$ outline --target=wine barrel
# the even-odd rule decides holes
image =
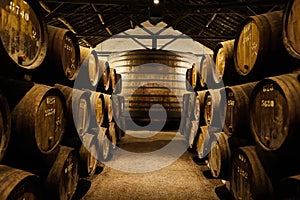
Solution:
[[[95,91],[97,87],[97,85],[100,79],[100,64],[97,53],[95,50],[89,50],[89,53],[83,61],[80,67],[77,77],[75,85],[75,88],[80,89],[84,88],[87,89]],[[88,50],[86,48],[83,53],[85,53],[86,54]]]
[[[300,20],[299,16],[300,2],[297,0],[289,0],[286,4],[286,6],[283,15],[283,42],[285,47],[289,54],[296,58],[300,59],[300,46],[298,41],[300,40]]]
[[[0,163],[4,157],[5,154],[10,140],[11,130],[11,118],[9,105],[7,99],[4,95],[2,91],[0,91]]]
[[[94,173],[95,173],[98,161],[97,158],[97,149],[96,145],[97,143],[97,139],[95,135],[90,133],[84,133],[82,137],[81,138],[82,144],[79,150],[79,177],[86,177],[94,175]]]
[[[91,127],[94,127],[101,126],[104,120],[104,115],[105,101],[103,93],[100,92],[90,91],[89,90],[90,94],[91,114]]]
[[[115,148],[117,144],[118,137],[116,133],[115,126],[115,122],[111,122],[110,121],[108,130],[109,132],[109,139],[111,142],[113,148]]]
[[[3,0],[0,6],[2,22],[0,26],[0,44],[1,66],[0,71],[5,74],[14,78],[22,78],[17,75],[19,71],[26,71],[37,68],[41,65],[45,58],[47,52],[48,38],[47,27],[44,18],[41,14],[42,8],[38,2],[34,1],[12,0]],[[3,67],[8,66],[10,67]]]
[[[122,78],[121,74],[116,73],[116,82],[115,80],[116,84],[115,89],[114,88],[113,94],[119,94],[123,91],[121,91],[122,87]]]
[[[4,165],[0,165],[0,199],[19,200],[19,199],[34,200],[42,200],[43,196],[40,178],[36,175],[20,169],[13,168],[9,166]]]
[[[204,117],[205,100],[205,96],[208,90],[201,90],[203,91],[198,91],[197,94],[197,100],[199,103],[199,125],[202,126],[206,125]]]
[[[186,89],[187,91],[191,91],[191,93],[194,89],[192,83],[192,76],[193,68],[190,68],[186,70]]]
[[[109,137],[109,129],[104,127],[99,127],[95,129],[94,128],[97,139],[97,146],[98,157],[98,161],[103,162],[105,162],[111,159],[112,155],[112,145],[108,137]]]
[[[9,149],[15,154],[15,159],[22,156],[20,155],[26,155],[32,157],[42,157],[50,154],[58,148],[61,140],[65,132],[66,108],[64,96],[62,94],[57,88],[39,84],[35,84],[18,103],[11,113],[12,117],[12,125],[10,145]]]
[[[80,135],[83,133],[87,132],[90,124],[90,117],[91,119],[90,111],[91,113],[90,94],[86,91],[80,90],[71,88],[71,87],[59,84],[55,84],[54,87],[59,89],[63,94],[66,100],[67,111],[67,115],[66,132],[69,133],[76,133]]]
[[[223,82],[223,85],[226,86],[236,85],[240,83],[239,78],[240,80],[240,75],[236,72],[234,64],[234,57],[233,59],[234,51],[234,39],[230,40],[224,41],[223,42],[219,42],[216,46],[214,50],[213,59],[215,63],[213,70],[213,78],[216,83],[220,83]]]
[[[217,127],[223,127],[223,124],[224,120],[221,114],[221,109],[227,109],[223,107],[227,107],[223,103],[222,97],[225,96],[221,90],[222,89],[208,89],[206,93],[204,99],[204,119],[207,126],[211,126],[210,125]]]
[[[220,87],[220,83],[216,83],[213,77],[213,68],[215,68],[215,63],[213,59],[213,54],[208,54],[204,55],[201,61],[200,71],[201,77],[200,82],[201,86],[205,89],[209,88],[210,89],[215,89]]]
[[[250,129],[250,121],[249,117],[250,113],[249,106],[250,97],[254,87],[259,82],[249,82],[241,85],[229,86],[225,87],[226,97],[226,101],[227,105],[226,110],[222,109],[221,111],[224,118],[224,124],[223,128],[224,132],[228,135],[235,135],[241,137],[250,139],[252,137]],[[242,133],[243,135],[238,135]]]
[[[199,127],[199,121],[197,120],[192,120],[191,122],[191,126],[188,136],[187,134],[188,138],[187,138],[188,140],[189,148],[193,150],[197,149],[196,148],[196,139],[195,141]]]
[[[116,74],[116,69],[112,68],[110,68],[109,79],[109,86],[108,93],[111,94],[113,93],[116,87],[116,76],[117,72]]]
[[[47,199],[51,200],[55,199],[66,200],[72,199],[73,195],[74,195],[76,190],[79,177],[78,174],[78,156],[74,149],[69,147],[64,146],[60,146],[60,150],[58,155],[45,181],[45,185],[46,195]]]
[[[287,52],[284,47],[282,39],[282,28],[283,26],[282,21],[283,11],[275,11],[269,13],[251,16],[245,19],[237,35],[234,46],[234,60],[237,73],[244,77],[243,79],[248,81],[257,81],[268,76],[272,76],[292,72],[295,66],[294,66],[292,57]]]
[[[38,80],[42,82],[46,81],[52,84],[56,83],[67,84],[75,80],[79,71],[80,51],[78,41],[74,33],[67,29],[48,25],[49,39],[46,59],[45,60],[44,66],[39,67],[36,75]]]
[[[84,60],[88,59],[91,54],[91,51],[93,51],[89,48],[79,45],[80,53],[80,60],[79,65],[81,69],[81,65],[86,61]]]
[[[197,150],[198,156],[200,159],[205,158],[208,154],[211,148],[212,142],[216,139],[212,136],[216,133],[221,131],[220,130],[218,127],[206,126],[200,126],[198,130],[197,135],[199,135],[197,138]]]
[[[214,137],[216,137],[216,140],[212,142],[212,146],[211,150],[208,155],[209,168],[213,177],[218,178],[225,180],[229,180],[230,173],[231,155],[231,150],[228,141],[228,137],[224,132],[220,132],[215,134]]]
[[[251,131],[256,142],[259,145],[266,150],[270,151],[283,150],[281,151],[293,152],[292,149],[299,149],[297,141],[299,140],[299,136],[298,131],[300,127],[299,123],[300,119],[300,108],[298,103],[300,100],[300,92],[299,73],[291,73],[267,78],[263,79],[255,86],[251,95],[249,109],[250,107],[250,123]]]
[[[137,124],[139,121],[146,122],[150,122],[149,113],[149,108],[154,104],[158,104],[162,105],[167,113],[167,122],[172,121],[176,121],[178,122],[181,116],[182,95],[187,92],[186,89],[186,70],[192,67],[192,65],[198,59],[195,57],[163,50],[156,50],[136,50],[112,55],[108,58],[111,67],[116,69],[117,73],[122,74],[122,91],[121,95],[124,95],[125,101],[124,111],[127,118],[131,117]],[[161,113],[161,109],[156,112]],[[162,120],[160,119],[152,119],[155,120]]]
[[[110,66],[108,61],[103,60],[99,60],[100,71],[99,72],[100,78],[97,87],[96,91],[98,92],[102,92],[107,93],[109,91],[110,83]]]
[[[255,151],[255,146],[244,146],[246,147],[241,147],[235,150],[232,155],[232,164],[230,182],[230,190],[235,199],[274,199],[273,193],[274,194],[272,182],[270,180],[269,176],[267,175],[263,166]]]
[[[113,108],[111,96],[113,95],[103,94],[104,100],[104,117],[102,125],[104,127],[109,128],[109,123],[113,121]]]
[[[113,95],[115,94],[111,95],[112,105],[113,113],[113,117],[114,121],[120,120],[118,119],[122,116],[124,109],[124,96],[118,95]]]
[[[202,77],[200,73],[200,62],[198,61],[194,63],[192,67],[191,78],[190,86],[191,85],[193,89],[193,91],[198,91],[204,88],[200,86],[202,85],[201,84],[200,82]]]

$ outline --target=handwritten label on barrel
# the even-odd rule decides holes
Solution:
[[[270,108],[274,108],[275,104],[275,101],[273,100],[261,100],[261,107]]]
[[[265,85],[264,85],[262,89],[264,93],[269,92],[273,92],[274,91],[274,87],[273,84],[267,84]]]

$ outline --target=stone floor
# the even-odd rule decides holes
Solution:
[[[166,166],[162,167],[161,163],[171,156],[152,153],[171,143],[185,144],[184,138],[174,132],[161,132],[157,134],[149,131],[143,132],[126,132],[126,136],[122,138],[119,146],[121,149],[114,150],[112,159],[98,173],[87,179],[83,179],[79,181],[79,191],[73,199],[96,200],[103,199],[107,200],[118,199],[202,199],[212,200],[214,199],[233,200],[225,185],[221,180],[212,178],[209,170],[204,162],[198,162],[195,155],[189,151],[185,150],[181,156],[175,158],[173,162]],[[130,166],[136,166],[137,164],[141,167],[133,170],[148,169],[146,172],[137,171],[136,173],[132,172]],[[141,154],[147,156],[147,160],[138,162],[138,155],[133,153]],[[120,167],[122,163],[127,166],[116,168],[112,163],[116,162]],[[158,168],[156,171],[149,167],[149,163]],[[124,151],[131,152],[126,156],[124,156]],[[139,138],[144,136],[148,138]]]

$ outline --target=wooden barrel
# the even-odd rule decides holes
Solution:
[[[117,146],[117,142],[118,138],[115,128],[115,122],[111,122],[110,121],[108,130],[109,134],[109,140],[111,141],[112,147],[113,148],[115,148]]]
[[[286,4],[286,5],[283,16],[283,39],[284,45],[289,54],[296,58],[300,59],[300,46],[298,41],[300,40],[300,21],[299,14],[300,2],[297,0],[289,0]]]
[[[189,97],[190,93],[184,93],[182,99],[183,97],[182,106],[182,116],[180,124],[179,131],[182,135],[185,135],[186,129],[185,131],[186,124],[188,117],[187,113],[188,114],[187,110],[189,105]]]
[[[203,91],[198,91],[197,94],[197,100],[199,103],[199,125],[202,126],[206,125],[204,117],[205,100],[205,96],[208,90],[201,90]]]
[[[213,59],[215,63],[213,70],[213,77],[215,82],[218,83],[223,82],[224,87],[225,86],[237,85],[240,81],[239,82],[240,75],[236,72],[234,64],[234,57],[233,59],[234,51],[234,39],[230,40],[224,41],[223,42],[219,42],[216,46],[214,50]]]
[[[210,150],[212,143],[212,142],[214,138],[212,137],[215,133],[220,132],[220,129],[216,127],[202,126],[200,126],[197,133],[199,135],[197,138],[197,150],[198,156],[200,159],[205,158],[208,154]]]
[[[0,163],[4,157],[5,154],[8,147],[9,142],[11,133],[11,118],[9,105],[7,101],[7,99],[2,92],[1,90],[0,93]]]
[[[215,68],[215,63],[213,59],[213,54],[206,54],[208,55],[204,55],[201,61],[200,71],[201,77],[200,82],[201,86],[205,89],[209,88],[210,89],[214,89],[219,87],[219,83],[216,83],[213,77],[213,68]]]
[[[257,81],[267,76],[272,76],[292,72],[293,68],[292,58],[285,50],[282,39],[282,19],[283,11],[272,12],[248,17],[243,23],[237,35],[234,46],[234,60],[237,73],[244,77],[247,82],[252,81]]]
[[[241,147],[235,150],[232,155],[232,164],[230,182],[230,190],[235,199],[274,199],[273,192],[273,186],[268,175],[267,175],[263,166],[255,151],[255,146],[244,146],[246,147]]]
[[[95,91],[98,83],[100,79],[100,64],[97,53],[95,50],[86,49],[82,52],[85,54],[89,52],[89,53],[82,62],[80,66],[79,72],[77,76],[76,83],[75,87],[79,89],[83,88],[88,89]]]
[[[110,141],[109,140],[109,129],[104,127],[99,127],[96,129],[94,129],[97,137],[97,144],[98,160],[101,162],[105,162],[111,159],[112,155],[112,146]]]
[[[80,53],[80,60],[79,65],[81,69],[81,66],[84,62],[87,58],[88,59],[91,54],[91,51],[93,51],[89,48],[79,45]]]
[[[45,185],[46,195],[47,199],[51,200],[55,199],[66,200],[72,199],[73,196],[76,190],[79,177],[78,174],[78,156],[74,149],[69,147],[64,146],[60,146],[60,150],[58,155],[45,181]]]
[[[124,111],[124,96],[118,95],[113,95],[115,94],[111,95],[112,105],[113,113],[113,117],[114,121],[117,121],[122,115]]]
[[[188,140],[189,147],[190,149],[195,150],[196,148],[196,142],[195,138],[196,138],[199,127],[199,121],[197,120],[192,120],[191,122],[191,126],[188,136],[187,140]]]
[[[50,154],[58,148],[63,135],[65,133],[66,107],[64,98],[62,94],[58,89],[45,85],[35,84],[26,94],[16,106],[11,113],[12,117],[12,129],[10,149],[17,155],[22,155],[24,154],[33,157],[38,157]]]
[[[32,200],[39,200],[43,199],[43,193],[41,192],[43,188],[41,186],[41,182],[38,176],[36,175],[23,170],[10,167],[11,166],[0,165],[0,199],[4,199],[17,200],[21,199]]]
[[[113,92],[113,94],[120,94],[121,93],[122,85],[122,78],[121,74],[116,73],[116,81],[115,79],[116,84],[115,88]]]
[[[78,72],[79,72],[80,52],[78,41],[74,33],[67,29],[48,25],[49,37],[47,53],[46,58],[44,62],[41,67],[37,68],[33,74],[33,79],[35,82],[52,85],[58,83],[67,85],[71,85],[77,76]]]
[[[97,148],[96,143],[97,145],[97,139],[95,135],[90,133],[84,133],[82,137],[81,138],[82,144],[79,150],[79,177],[86,177],[91,176],[95,173],[98,161],[97,154]]]
[[[129,113],[135,122],[142,121],[149,122],[150,120],[149,115],[148,117],[150,107],[155,104],[159,104],[163,106],[167,114],[167,121],[178,121],[181,117],[181,113],[182,95],[187,92],[186,89],[186,70],[192,67],[192,65],[197,60],[196,56],[194,59],[185,55],[163,50],[136,50],[128,52],[112,55],[110,56],[109,61],[111,68],[115,68],[117,72],[122,75],[122,91],[121,95],[124,95],[125,99],[125,105],[124,109],[129,119]],[[155,120],[162,120],[160,119],[152,119]],[[162,111],[159,109],[158,113]]]
[[[0,45],[1,65],[3,65],[0,70],[4,73],[16,77],[19,70],[25,69],[26,70],[38,68],[44,60],[47,52],[48,38],[47,27],[43,16],[40,14],[42,10],[38,2],[34,1],[12,0],[3,0],[0,6],[2,22],[0,26]]]
[[[218,178],[225,180],[229,180],[230,173],[231,157],[231,150],[228,141],[228,137],[224,132],[220,132],[215,134],[216,140],[212,142],[212,146],[211,150],[208,155],[209,168],[213,177]]]
[[[102,126],[107,128],[109,127],[109,123],[113,121],[113,107],[112,102],[111,95],[105,94],[103,94],[104,98],[104,119],[102,125]]]
[[[223,128],[224,132],[228,135],[234,135],[245,138],[252,138],[250,128],[250,121],[249,117],[250,113],[249,106],[250,97],[254,87],[259,82],[249,82],[241,85],[229,86],[225,87],[226,97],[226,101],[227,105],[225,109],[220,110],[225,114],[221,114],[224,116],[224,124]]]
[[[110,83],[110,66],[108,61],[103,60],[99,60],[99,64],[100,68],[99,72],[100,78],[97,87],[96,91],[98,92],[102,92],[107,93],[109,91]]]
[[[193,70],[194,69],[190,68],[186,70],[186,83],[187,81],[186,85],[186,89],[187,91],[191,91],[191,93],[194,89],[192,85],[192,74]]]
[[[89,91],[90,93],[91,114],[91,123],[90,123],[92,127],[94,127],[101,126],[104,120],[104,115],[105,101],[103,93],[99,92]]]
[[[299,73],[287,74],[266,78],[260,81],[254,88],[250,100],[249,110],[251,110],[250,115],[250,125],[253,136],[258,145],[259,145],[266,150],[272,151],[277,150],[281,150],[291,152],[292,149],[299,149],[297,141],[299,140],[299,136],[298,131],[300,127],[299,123],[300,119],[300,108],[298,103],[300,100],[300,92]]]
[[[66,100],[67,112],[67,124],[66,131],[69,133],[77,134],[76,133],[80,135],[83,133],[87,132],[90,124],[91,112],[90,98],[90,94],[86,91],[71,88],[71,87],[59,84],[55,84],[54,86],[60,90],[63,94]]]
[[[221,98],[223,93],[222,93],[220,89],[208,89],[205,95],[204,102],[204,118],[206,125],[210,126],[211,125],[217,127],[222,127],[223,125],[223,120],[221,114],[221,108],[222,110],[225,105],[222,105],[223,100]]]
[[[198,61],[194,63],[192,67],[191,78],[190,86],[191,85],[193,89],[193,91],[198,91],[204,88],[202,87],[200,82],[202,77],[202,75],[200,73],[200,62]]]
[[[110,68],[109,79],[109,86],[108,93],[111,94],[113,93],[116,87],[116,78],[117,80],[116,76],[117,72],[116,74],[116,69],[112,68]]]

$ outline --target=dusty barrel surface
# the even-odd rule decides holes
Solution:
[[[68,134],[73,133],[81,134],[88,131],[88,130],[90,123],[91,117],[91,113],[90,94],[86,91],[71,88],[71,87],[59,84],[55,84],[54,87],[60,90],[64,96],[66,103],[67,117],[66,130]]]
[[[0,91],[0,161],[2,161],[8,147],[9,142],[11,133],[11,118],[9,105],[7,99],[4,95],[2,91]]]
[[[12,136],[10,140],[12,144],[11,148],[13,152],[15,147],[19,150],[16,154],[25,154],[31,156],[35,155],[37,157],[50,154],[57,149],[65,131],[66,109],[64,98],[61,92],[56,88],[38,84],[35,84],[18,103],[12,111]]]
[[[250,125],[253,136],[258,145],[259,145],[266,150],[272,151],[277,150],[286,150],[299,149],[297,143],[299,136],[298,132],[299,128],[300,112],[299,102],[300,100],[300,92],[299,73],[287,74],[266,78],[260,81],[253,90],[250,101]]]
[[[244,147],[241,147],[235,150],[232,155],[232,164],[230,182],[230,190],[235,199],[270,199],[274,198],[273,193],[273,186],[268,175],[267,175],[265,170],[260,160],[255,151],[255,146],[248,146]]]
[[[77,187],[78,179],[78,156],[74,149],[69,147],[64,146],[60,146],[60,150],[56,159],[51,168],[45,181],[46,198],[50,200],[55,199],[67,200],[71,199],[75,192]]]
[[[192,66],[196,58],[190,56],[162,50],[135,50],[129,52],[113,55],[109,59],[110,66],[116,69],[116,72],[122,75],[122,90],[120,95],[124,95],[125,101],[124,111],[127,115],[125,117],[130,115],[135,121],[141,121],[147,123],[150,121],[149,112],[151,106],[157,104],[162,105],[163,109],[153,109],[153,120],[162,120],[160,118],[162,112],[166,111],[167,117],[167,121],[178,120],[181,116],[182,95],[186,92],[186,70]],[[129,71],[132,73],[125,73]]]
[[[233,59],[234,51],[234,41],[236,40],[232,39],[234,40],[228,40],[217,44],[214,50],[213,59],[215,63],[216,64],[211,67],[215,67],[213,69],[213,77],[215,82],[218,83],[223,82],[224,86],[231,85],[235,85],[239,83],[239,81],[240,75],[236,72],[234,64],[234,57]]]
[[[46,55],[47,50],[48,38],[47,27],[42,14],[41,13],[42,9],[37,1],[12,0],[5,0],[0,3],[1,16],[0,29],[0,43],[1,65],[2,63],[1,71],[10,75],[15,76],[17,71],[22,70],[26,70],[38,68],[44,60]],[[3,67],[8,66],[10,67]]]
[[[224,113],[221,114],[225,116],[223,129],[226,134],[231,135],[238,135],[245,138],[251,137],[250,125],[250,121],[249,117],[250,113],[249,106],[250,97],[254,87],[259,82],[251,82],[245,84],[230,86],[225,87],[226,97],[226,104],[227,102],[226,110],[220,110]]]
[[[265,14],[250,16],[243,23],[235,41],[234,50],[234,60],[237,73],[244,77],[243,79],[250,81],[256,81],[268,76],[272,76],[291,72],[294,67],[292,62],[292,58],[287,52],[284,47],[282,39],[282,19],[283,11],[276,11]]]
[[[299,17],[300,1],[298,0],[289,0],[286,5],[283,16],[283,41],[286,49],[289,53],[291,55],[296,58],[300,59],[300,47],[299,43],[300,37],[300,15]]]
[[[38,176],[36,175],[23,170],[18,169],[3,165],[0,165],[0,199],[7,199],[16,200],[18,199],[39,200],[43,199],[43,195],[41,191],[42,191],[41,182]]]

